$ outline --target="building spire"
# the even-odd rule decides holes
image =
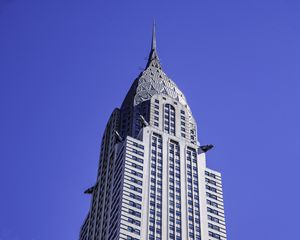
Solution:
[[[153,61],[157,62],[154,65],[159,68],[161,69],[161,67],[159,63],[159,60],[156,47],[156,25],[154,20],[153,24],[152,33],[151,50],[149,55],[148,60],[146,67],[147,69],[150,66]]]
[[[156,50],[156,30],[155,19],[153,22],[152,37],[152,41],[151,50]]]

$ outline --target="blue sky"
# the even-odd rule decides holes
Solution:
[[[199,139],[202,144],[214,144],[216,148],[208,153],[208,166],[222,172],[223,179],[228,239],[235,240],[294,239],[299,225],[300,203],[299,185],[300,147],[299,133],[300,73],[300,2],[295,0],[242,0],[153,1],[49,0],[0,0],[0,190],[0,240],[70,240],[78,238],[79,229],[89,207],[89,197],[82,192],[95,182],[101,138],[107,120],[112,110],[120,104],[132,82],[144,66],[149,52],[152,20],[156,18],[158,51],[165,72],[174,80],[185,94],[198,124]]]

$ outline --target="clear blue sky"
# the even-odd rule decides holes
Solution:
[[[152,21],[156,18],[158,50],[165,71],[179,86],[186,96],[198,123],[199,139],[202,144],[212,143],[217,147],[208,154],[208,166],[223,172],[225,207],[229,240],[273,240],[296,239],[299,226],[300,116],[300,2],[296,0],[237,0],[153,1],[49,0],[0,0],[0,191],[0,240],[72,240],[78,238],[79,229],[89,207],[89,197],[82,192],[95,182],[101,137],[107,120],[113,108],[119,106],[132,82],[146,64],[145,60],[149,53]]]

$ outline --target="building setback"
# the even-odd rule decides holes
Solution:
[[[118,239],[137,240],[211,240],[219,239],[226,240],[226,232],[222,190],[221,174],[206,167],[206,152],[212,147],[211,145],[201,146],[197,138],[197,126],[195,120],[184,96],[177,86],[163,71],[157,53],[156,46],[155,27],[153,32],[151,49],[146,67],[133,83],[120,108],[116,108],[112,113],[105,129],[102,140],[98,172],[96,184],[85,192],[91,194],[91,205],[80,231],[80,240],[114,240]]]

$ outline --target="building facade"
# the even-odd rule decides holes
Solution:
[[[153,29],[152,44],[147,64],[144,70],[133,83],[126,96],[120,108],[116,108],[112,113],[105,129],[102,140],[97,179],[95,185],[85,191],[91,195],[91,205],[80,231],[80,240],[183,240],[213,240],[217,239],[226,240],[226,232],[222,188],[221,174],[206,167],[206,153],[212,145],[200,146],[197,136],[197,126],[195,120],[184,96],[177,86],[163,71],[157,54],[156,45],[155,29]]]

